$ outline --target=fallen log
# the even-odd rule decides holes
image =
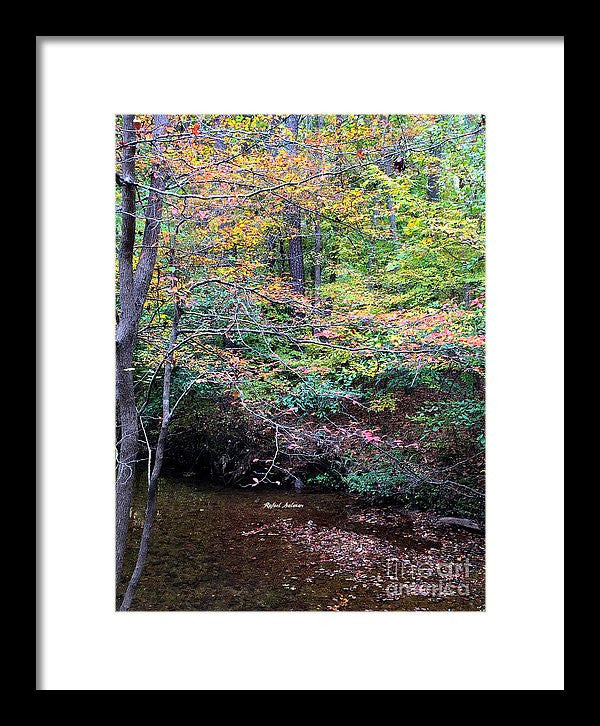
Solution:
[[[447,526],[460,528],[476,532],[484,532],[483,527],[473,520],[464,518],[446,517],[442,517],[437,520],[436,524],[439,526]]]

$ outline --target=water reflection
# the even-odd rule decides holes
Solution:
[[[466,610],[483,609],[483,538],[467,533],[441,533],[430,526],[429,520],[409,517],[392,507],[368,507],[346,494],[307,489],[282,491],[226,488],[206,481],[165,477],[160,480],[156,518],[145,568],[132,608],[138,610]],[[409,588],[392,598],[389,576],[390,557],[422,564],[466,559],[472,561],[474,574],[469,595],[432,597]],[[125,572],[131,573],[143,524],[145,492],[142,484],[134,490],[131,534],[126,555]]]

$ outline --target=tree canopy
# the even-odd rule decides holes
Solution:
[[[117,516],[122,548],[135,461],[147,459],[150,482],[158,477],[163,461],[184,467],[205,466],[222,479],[238,486],[283,486],[297,480],[344,488],[372,498],[390,497],[415,506],[477,516],[483,512],[485,268],[485,119],[482,115],[306,115],[141,115],[116,117],[117,357],[118,449]]]

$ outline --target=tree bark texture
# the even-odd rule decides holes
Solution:
[[[158,482],[162,466],[171,415],[170,398],[172,374],[174,362],[174,351],[178,334],[179,312],[176,301],[174,307],[172,327],[168,351],[165,361],[162,398],[162,419],[156,448],[154,461],[148,483],[148,492],[144,524],[136,564],[120,607],[121,612],[129,610],[138,584],[142,574],[148,550],[149,541],[155,513]]]
[[[320,213],[317,213],[315,224],[315,239],[314,252],[315,256],[314,271],[314,281],[315,291],[317,294],[321,286],[322,278],[322,248],[321,225]]]
[[[319,208],[319,202],[317,201],[315,205],[317,209],[315,216],[315,232],[314,255],[314,282],[315,294],[318,296],[322,281],[322,253],[323,249],[322,245],[321,226],[321,214]],[[323,116],[317,116],[317,127],[320,132],[323,124]],[[320,171],[323,172],[323,164],[320,164]]]
[[[291,202],[287,202],[285,211],[286,225],[289,230],[290,235],[288,253],[290,272],[292,283],[292,289],[296,292],[303,294],[305,290],[305,277],[303,251],[303,242],[301,230],[301,218],[300,211],[297,205]],[[297,138],[299,122],[299,115],[293,114],[286,119],[286,126],[291,132],[294,138]],[[296,155],[296,146],[293,142],[286,144],[286,150],[290,156]]]
[[[150,185],[153,189],[149,194],[145,216],[143,248],[134,271],[133,264],[136,222],[136,202],[135,169],[136,135],[133,115],[124,115],[123,119],[122,198],[122,216],[121,239],[118,258],[119,266],[119,289],[120,311],[116,332],[116,386],[119,432],[117,448],[116,505],[116,560],[115,565],[116,583],[120,578],[128,529],[132,487],[139,448],[138,435],[138,414],[135,398],[133,370],[133,358],[137,337],[138,327],[151,279],[157,255],[162,212],[162,191],[164,187],[164,177],[158,161],[153,168]],[[154,138],[161,134],[167,122],[167,116],[157,115],[154,119]]]
[[[427,196],[430,201],[439,201],[439,176],[440,160],[442,156],[442,148],[440,144],[431,149],[430,153],[436,159],[435,164],[428,176],[427,183]]]

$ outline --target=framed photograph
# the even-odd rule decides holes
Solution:
[[[563,689],[562,685],[562,542],[562,261],[563,37],[511,38],[37,38],[42,296],[41,547],[39,561],[39,689],[288,689],[291,670],[294,689]],[[134,655],[131,670],[109,666],[117,641]],[[233,658],[239,675],[223,676],[226,659]],[[453,666],[431,656],[451,649]],[[548,359],[545,332],[557,354]]]

